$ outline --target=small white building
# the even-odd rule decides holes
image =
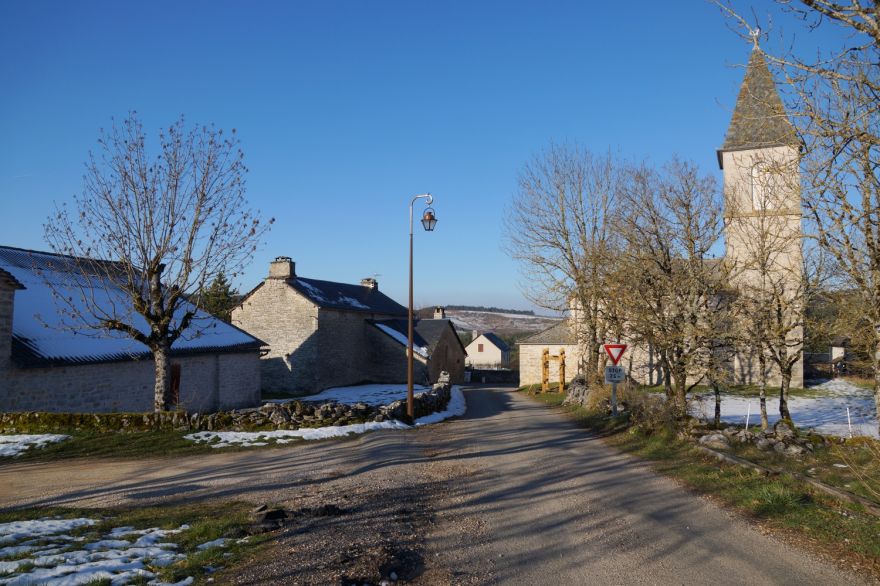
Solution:
[[[494,333],[489,332],[477,335],[465,349],[467,354],[466,365],[475,369],[507,369],[510,365],[510,347]]]

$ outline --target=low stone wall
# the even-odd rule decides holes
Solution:
[[[138,413],[107,413],[103,414],[83,413],[16,412],[0,414],[0,433],[39,433],[73,431],[115,432],[119,433],[151,431],[215,431],[224,430],[245,431],[310,428],[377,421],[398,420],[408,422],[405,399],[383,406],[373,406],[362,403],[349,405],[336,402],[317,403],[298,400],[282,404],[267,403],[258,408],[224,411],[202,415],[182,412]],[[416,418],[446,409],[451,396],[451,386],[447,381],[433,385],[431,390],[414,396],[414,410]]]
[[[470,384],[518,384],[520,377],[520,373],[516,370],[470,369]]]

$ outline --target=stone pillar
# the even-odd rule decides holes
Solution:
[[[11,340],[13,331],[14,297],[16,290],[25,289],[15,278],[4,270],[0,269],[0,396],[8,390],[7,386],[11,378],[8,373],[11,366]]]

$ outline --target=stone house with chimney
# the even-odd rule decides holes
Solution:
[[[82,279],[75,287],[77,264],[73,257],[0,246],[0,412],[33,411],[65,412],[145,412],[153,410],[154,386],[154,363],[146,347],[126,336],[95,332],[65,319],[54,298],[57,293],[74,300],[86,294],[100,305],[123,307],[127,297],[105,281],[98,287],[81,287]],[[189,412],[206,412],[222,409],[255,406],[260,400],[259,357],[263,342],[224,322],[199,310],[192,328],[174,343],[171,350],[172,389],[176,394],[178,407]],[[145,330],[146,321],[139,324]]]
[[[279,257],[271,262],[267,278],[247,294],[232,311],[232,323],[267,343],[269,349],[262,359],[262,383],[265,390],[302,394],[315,393],[327,388],[365,383],[406,383],[407,309],[380,291],[378,282],[370,277],[356,285],[297,276],[294,262],[288,257]],[[441,312],[432,319],[418,319],[414,325],[414,370],[416,383],[435,382],[441,371],[449,372],[454,383],[462,381],[465,354],[452,323]]]

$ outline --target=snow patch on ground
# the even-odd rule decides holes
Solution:
[[[451,417],[461,416],[465,414],[466,410],[466,403],[462,390],[457,386],[452,386],[450,400],[445,411],[438,412],[419,418],[415,421],[415,425],[419,426],[437,423]]]
[[[278,430],[259,432],[218,432],[208,431],[198,432],[184,436],[185,439],[199,443],[211,443],[212,449],[233,446],[264,446],[272,439],[277,443],[288,443],[296,439],[311,440],[334,438],[383,429],[411,429],[410,425],[394,420],[381,422],[371,422],[341,426],[330,426],[319,428],[306,428],[295,430]],[[415,422],[415,426],[419,426],[437,423],[451,417],[464,415],[466,411],[466,402],[460,387],[454,385],[451,390],[451,396],[446,410],[418,418]],[[332,389],[324,392],[343,390],[347,393],[359,387],[349,387],[341,389]],[[363,385],[367,387],[388,387],[388,385]],[[352,402],[361,400],[357,394]]]
[[[186,557],[176,551],[177,545],[165,540],[190,528],[187,524],[175,529],[152,528],[139,530],[129,527],[115,528],[102,537],[94,535],[90,536],[94,541],[84,536],[75,538],[64,533],[76,529],[95,525],[97,521],[89,518],[66,519],[44,518],[0,524],[0,543],[12,544],[0,550],[0,558],[7,558],[25,553],[31,556],[9,561],[0,561],[0,585],[7,586],[43,585],[52,586],[74,586],[100,580],[109,580],[113,586],[127,584],[135,580],[149,580],[148,584],[154,586],[172,586],[157,579],[156,569],[168,566]],[[173,586],[187,586],[194,581],[190,576]],[[223,547],[225,540],[215,540],[210,547]],[[135,541],[119,539],[124,536],[136,536]]]
[[[0,435],[0,457],[17,457],[32,447],[42,448],[49,444],[67,440],[71,436],[58,434],[21,434],[17,435]]]
[[[331,388],[316,394],[301,397],[297,400],[312,402],[326,402],[335,401],[340,403],[352,405],[359,402],[375,406],[387,405],[398,400],[405,400],[407,395],[407,386],[403,384],[370,384],[364,385]],[[430,391],[430,387],[419,385],[414,385],[414,394]],[[278,399],[265,402],[270,403],[283,403],[290,402],[296,399]]]
[[[823,392],[820,396],[808,397],[789,397],[789,408],[793,420],[798,427],[815,430],[819,433],[847,437],[850,432],[847,416],[848,407],[854,436],[865,436],[878,437],[878,419],[873,395],[870,390],[861,388],[841,379],[834,379],[809,389]],[[749,425],[760,425],[760,410],[758,397],[722,395],[721,418],[725,423],[744,424],[750,410]],[[714,418],[714,395],[709,394],[696,397],[691,409],[693,415],[708,419]],[[779,418],[779,397],[769,393],[766,402],[769,422],[772,426]]]

